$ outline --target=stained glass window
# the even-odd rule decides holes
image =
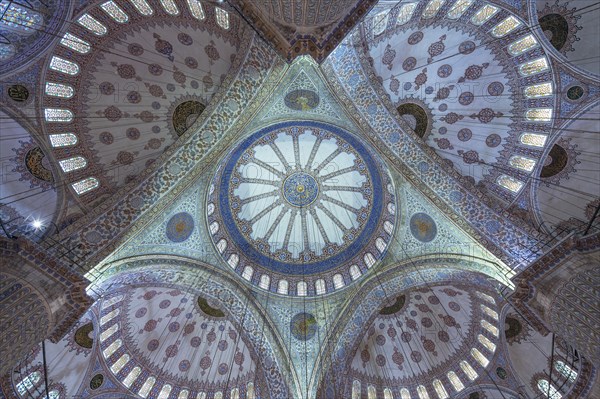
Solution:
[[[172,0],[160,0],[164,10],[169,14],[172,15],[177,15],[179,14],[179,10],[174,1]]]
[[[118,339],[113,342],[105,349],[104,348],[103,354],[105,358],[109,358],[111,355],[115,353],[118,348],[122,346],[122,342],[121,339]]]
[[[519,192],[523,185],[523,182],[522,182],[511,177],[506,175],[501,175],[496,180],[497,184],[506,189],[514,193],[515,193]]]
[[[502,21],[492,29],[492,35],[496,37],[502,37],[513,31],[521,25],[521,22],[515,17],[511,15]]]
[[[374,16],[373,21],[373,32],[374,36],[378,36],[384,32],[386,28],[389,15],[389,11],[383,11]]]
[[[497,338],[499,335],[499,331],[497,327],[491,324],[486,320],[481,320],[480,325],[484,328]]]
[[[477,291],[476,290],[476,295],[484,300],[493,304],[497,303],[496,302],[494,298],[487,294]]]
[[[551,399],[561,399],[562,395],[556,389],[556,388],[549,383],[548,380],[542,379],[537,381],[537,386],[538,388],[543,395],[543,397]]]
[[[437,395],[439,399],[448,399],[449,397],[447,392],[441,381],[438,379],[434,379],[433,381],[433,385]]]
[[[103,325],[107,323],[107,322],[111,320],[115,317],[119,315],[120,311],[119,309],[115,309],[110,312],[102,317],[100,321],[100,324]]]
[[[230,399],[240,399],[239,390],[238,388],[233,388],[231,391],[230,395]]]
[[[411,399],[410,391],[406,388],[402,388],[400,391],[401,397],[401,399]]]
[[[512,43],[508,48],[509,53],[514,56],[517,56],[537,46],[538,43],[534,36],[530,34],[530,35],[524,37]]]
[[[217,244],[217,250],[220,252],[218,253],[223,253],[227,247],[227,242],[225,239],[221,239]]]
[[[66,60],[56,56],[52,56],[49,67],[50,69],[70,75],[76,75],[80,69],[78,65],[74,62]]]
[[[524,95],[528,98],[536,98],[549,96],[553,94],[552,83],[548,82],[544,83],[530,86],[524,88]]]
[[[367,394],[368,399],[377,399],[376,388],[372,385],[368,385]]]
[[[487,315],[495,320],[498,320],[498,313],[487,306],[483,305],[480,305],[483,312]]]
[[[78,140],[76,135],[72,133],[62,133],[60,134],[53,134],[49,136],[50,142],[52,147],[62,147],[71,146],[77,144]]]
[[[239,256],[236,254],[231,254],[227,261],[230,267],[231,267],[234,269],[236,268],[239,262]]]
[[[214,235],[219,230],[219,226],[218,222],[214,221],[209,227],[210,233]]]
[[[242,273],[242,277],[247,280],[250,281],[252,278],[254,271],[252,267],[250,266],[246,266],[243,271]]]
[[[389,234],[392,235],[393,231],[393,224],[391,222],[387,221],[385,221],[383,226],[385,231]]]
[[[156,382],[155,377],[151,376],[146,379],[146,380],[138,392],[138,393],[142,398],[146,398],[150,392],[155,383]]]
[[[69,159],[60,160],[59,163],[62,169],[65,173],[69,172],[83,168],[87,165],[87,161],[84,157],[80,156],[75,156],[77,157],[67,158]]]
[[[214,213],[215,207],[214,203],[209,203],[207,207],[207,215],[212,215]]]
[[[223,399],[223,395],[221,391],[217,391],[214,396],[214,399]]]
[[[78,195],[80,195],[90,191],[98,187],[99,186],[99,182],[96,178],[92,177],[88,177],[90,178],[87,178],[72,184],[73,189],[75,190]]]
[[[578,373],[571,367],[562,361],[561,362],[560,360],[555,362],[555,369],[572,383],[576,380]]]
[[[463,371],[471,381],[474,381],[478,376],[477,372],[476,372],[470,364],[463,360],[463,361],[460,362],[460,366]]]
[[[207,396],[206,393],[202,391],[197,394],[196,399],[206,399]]]
[[[141,368],[137,366],[136,365],[129,373],[124,380],[123,383],[127,388],[130,388],[132,384],[133,384],[140,374],[141,372]]]
[[[530,133],[525,133],[521,134],[520,139],[521,143],[526,145],[538,147],[543,147],[545,144],[547,139],[547,135],[542,134]]]
[[[429,395],[425,386],[421,385],[420,384],[417,388],[417,392],[419,397],[419,399],[429,399]]]
[[[127,14],[112,0],[111,0],[101,4],[101,8],[114,20],[119,23],[124,23],[128,22],[129,18]]]
[[[489,360],[476,348],[472,348],[471,350],[471,354],[474,359],[483,367],[485,368],[489,364]]]
[[[119,324],[117,323],[116,323],[108,329],[102,332],[100,336],[100,341],[103,342],[105,341],[116,332],[117,332],[119,328]]]
[[[377,249],[382,253],[385,251],[387,245],[383,238],[379,237],[376,240],[375,244]]]
[[[548,63],[546,57],[542,57],[535,60],[530,61],[519,66],[519,73],[523,76],[528,76],[542,72],[548,70]]]
[[[187,0],[189,9],[191,13],[195,18],[199,20],[203,20],[205,19],[205,15],[201,2],[198,0]]]
[[[552,118],[552,110],[551,108],[547,108],[545,109],[531,109],[527,111],[525,115],[526,119],[533,121],[540,122],[550,122]]]
[[[164,384],[158,396],[158,399],[167,399],[169,396],[172,389],[172,386],[168,384]]]
[[[447,16],[451,19],[456,19],[460,18],[469,7],[473,4],[474,0],[457,0],[452,7],[448,12]]]
[[[490,19],[498,10],[498,8],[489,4],[486,4],[475,13],[471,19],[471,22],[476,25],[482,25]]]
[[[422,18],[427,19],[434,17],[445,2],[445,0],[430,0],[422,14]]]
[[[398,14],[396,21],[396,25],[402,25],[408,22],[411,18],[417,5],[417,3],[410,3],[402,5],[402,6]]]
[[[11,2],[6,0],[2,0],[0,3],[0,14],[2,17],[0,20],[0,30],[2,27],[24,34],[30,34],[41,27],[43,20],[41,14],[37,12],[19,5],[15,2]]]
[[[350,266],[350,277],[352,277],[352,280],[355,280],[359,278],[362,274],[360,270],[357,265],[354,265]]]
[[[335,274],[333,277],[333,282],[335,290],[343,288],[345,285],[345,283],[342,275],[340,274]]]
[[[360,381],[356,380],[354,380],[352,386],[352,399],[360,399],[361,393],[361,385]]]
[[[384,399],[394,399],[393,393],[392,392],[389,388],[385,388],[383,391],[384,395]]]
[[[153,10],[146,0],[130,0],[130,1],[141,15],[148,16],[152,15],[153,14]]]
[[[24,395],[37,385],[41,379],[41,373],[38,371],[34,371],[28,375],[21,381],[16,385],[17,392],[21,395]]]
[[[326,287],[325,282],[323,279],[319,279],[315,281],[315,291],[317,295],[322,295],[326,293]]]
[[[130,359],[130,356],[127,354],[123,354],[110,368],[113,373],[116,374],[123,368]]]
[[[63,37],[60,42],[62,45],[82,54],[86,54],[91,50],[91,46],[89,42],[83,40],[72,34],[67,32]]]
[[[303,281],[297,283],[297,295],[300,296],[306,296],[307,294],[307,283]]]
[[[0,43],[0,61],[4,61],[9,59],[13,57],[15,53],[15,48],[13,45]]]
[[[514,155],[516,156],[512,156],[509,160],[509,163],[512,167],[523,170],[529,172],[531,172],[535,166],[536,162],[535,160],[518,155]]]
[[[122,295],[117,295],[103,302],[102,305],[101,309],[105,309],[123,300],[124,296]]]
[[[71,110],[66,109],[62,109],[46,108],[45,111],[45,118],[47,122],[71,122],[74,116]]]
[[[72,86],[63,84],[50,82],[46,82],[45,91],[46,95],[64,98],[71,98],[74,94],[74,90]]]
[[[279,294],[286,295],[288,294],[289,284],[287,280],[279,280],[278,285],[277,291]]]
[[[184,389],[179,392],[177,399],[188,399],[189,393],[190,392],[186,389]]]
[[[369,252],[364,255],[364,261],[367,267],[368,268],[372,267],[375,264],[376,260],[374,256]]]
[[[395,214],[396,208],[395,204],[391,203],[388,203],[388,212],[391,214]]]
[[[478,337],[478,341],[491,352],[494,353],[496,349],[496,345],[493,343],[486,337],[481,334],[479,334]]]
[[[106,34],[108,30],[107,30],[106,26],[90,15],[91,14],[86,13],[81,16],[77,21],[80,25],[84,27],[96,35],[101,36]]]
[[[449,371],[451,372],[448,372],[447,376],[455,391],[458,392],[462,391],[464,389],[464,385],[458,376],[454,371]]]
[[[263,274],[260,279],[259,286],[261,288],[267,290],[270,288],[270,276]]]
[[[247,385],[246,390],[246,399],[256,399],[255,392],[254,384],[251,382],[250,381]]]
[[[48,393],[48,399],[60,399],[60,392],[57,390],[53,390]]]
[[[216,16],[217,24],[221,27],[226,30],[229,29],[230,25],[229,17],[229,13],[223,9],[219,7],[215,7]]]

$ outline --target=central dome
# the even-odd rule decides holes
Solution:
[[[393,227],[393,216],[388,209],[388,204],[395,206],[389,178],[381,169],[381,165],[359,139],[345,131],[333,126],[312,122],[288,122],[262,129],[241,142],[223,162],[219,169],[209,196],[209,208],[218,207],[220,212],[212,212],[209,216],[209,225],[215,244],[227,262],[244,276],[244,268],[240,259],[247,260],[252,272],[258,267],[288,276],[303,276],[335,270],[354,260],[359,275],[383,255],[390,233],[379,232],[382,243],[379,250],[368,251],[384,221],[382,214],[392,219],[388,221]],[[348,283],[354,279],[348,270]],[[346,280],[341,274],[342,287]],[[220,223],[225,224],[225,229],[220,229]],[[364,254],[371,253],[365,260]]]

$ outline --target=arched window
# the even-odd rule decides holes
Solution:
[[[263,274],[260,279],[259,286],[261,288],[267,290],[269,290],[270,286],[270,276],[265,274]]]
[[[41,379],[41,373],[38,371],[34,371],[28,375],[16,385],[16,390],[20,395],[24,395],[37,385]]]
[[[388,203],[387,209],[388,207],[388,212],[393,215],[393,213],[394,215],[396,211],[396,207],[395,204],[391,203]]]
[[[132,384],[133,384],[140,374],[141,373],[141,369],[139,366],[135,366],[129,373],[125,378],[123,382],[123,385],[128,388],[130,388]]]
[[[451,19],[456,19],[460,18],[469,7],[473,4],[474,0],[458,0],[447,13],[447,17]]]
[[[512,43],[508,48],[509,53],[513,56],[517,56],[537,46],[538,43],[533,35],[528,35]]]
[[[177,399],[188,399],[189,393],[190,392],[186,389],[184,389],[179,392]]]
[[[110,312],[102,317],[100,321],[100,325],[104,325],[105,324],[109,321],[111,320],[118,315],[119,315],[120,311],[120,309],[115,309]]]
[[[117,339],[112,343],[105,349],[104,348],[103,354],[105,358],[109,358],[111,355],[115,353],[118,348],[122,346],[122,342],[121,339]]]
[[[230,397],[232,399],[240,399],[239,390],[238,388],[234,388],[231,390]]]
[[[529,133],[523,133],[520,137],[520,142],[525,145],[536,147],[544,147],[545,144],[548,136],[543,134]]]
[[[420,384],[417,388],[417,393],[419,397],[419,399],[430,399],[429,395],[425,386],[421,385]]]
[[[499,331],[497,327],[492,325],[486,320],[481,320],[480,325],[497,338],[499,335]]]
[[[138,392],[138,393],[142,398],[146,398],[150,392],[154,385],[156,381],[155,377],[151,376],[146,379],[146,380]]]
[[[508,34],[513,31],[520,26],[521,26],[521,22],[515,17],[511,15],[503,20],[492,29],[491,34],[496,37],[502,37]]]
[[[530,61],[520,65],[518,69],[519,73],[523,76],[528,76],[543,72],[549,68],[547,59],[546,57],[542,57],[537,59]]]
[[[492,304],[494,304],[496,303],[495,299],[491,296],[487,294],[483,293],[479,291],[476,291],[476,295],[482,299]]]
[[[367,267],[368,268],[372,267],[376,262],[376,260],[374,256],[369,252],[367,252],[364,256],[364,261]]]
[[[543,395],[544,398],[555,399],[561,399],[562,395],[548,382],[549,381],[545,379],[541,379],[537,381],[537,386],[539,390]]]
[[[48,392],[48,399],[60,399],[61,397],[60,392],[57,390],[52,390]]]
[[[459,364],[462,370],[467,376],[469,380],[474,381],[478,376],[477,372],[476,372],[470,364],[463,360]]]
[[[448,372],[447,376],[455,391],[458,392],[462,391],[464,389],[464,385],[458,376],[454,371],[449,371],[451,372]]]
[[[246,266],[243,271],[242,273],[242,277],[247,280],[250,281],[251,281],[254,271],[252,267],[250,266]]]
[[[218,222],[214,221],[216,222],[211,223],[211,225],[209,227],[210,233],[214,235],[219,230],[219,226]]]
[[[49,135],[50,143],[52,147],[61,147],[72,146],[77,144],[78,140],[76,135],[72,133],[62,133],[60,134],[55,134]]]
[[[509,158],[509,164],[511,167],[526,171],[527,172],[531,172],[534,168],[536,164],[536,161],[532,159],[518,155],[514,155]]]
[[[423,12],[422,17],[424,19],[428,19],[434,17],[442,6],[444,5],[445,1],[446,0],[430,0]]]
[[[102,332],[100,336],[100,341],[103,342],[105,341],[111,336],[118,331],[119,327],[119,324],[117,323],[116,323],[110,327],[110,328]]]
[[[223,393],[221,391],[217,391],[214,395],[214,399],[223,399]]]
[[[179,14],[179,10],[174,1],[175,0],[160,0],[161,4],[162,5],[164,10],[169,14],[174,16]]]
[[[406,388],[402,388],[400,391],[401,399],[411,399],[411,395],[409,390]]]
[[[45,118],[47,122],[70,122],[73,120],[74,116],[73,112],[67,109],[46,108],[44,111],[45,113]]]
[[[540,108],[536,109],[529,109],[525,114],[525,119],[536,122],[550,122],[552,118],[552,114],[553,112],[552,108]]]
[[[399,26],[407,23],[411,18],[418,3],[414,2],[413,3],[403,4],[398,14],[396,21],[396,26]]]
[[[201,2],[198,0],[187,0],[188,4],[188,6],[193,17],[199,20],[203,20],[205,19],[205,15]]]
[[[394,399],[394,397],[392,391],[388,388],[383,389],[384,399]]]
[[[100,22],[89,14],[85,13],[80,17],[78,18],[77,22],[82,26],[98,36],[104,36],[108,31],[105,25]]]
[[[214,203],[209,203],[207,207],[207,215],[209,216],[213,214],[215,209],[215,207]]]
[[[75,191],[78,195],[81,195],[90,191],[98,187],[99,185],[99,181],[94,177],[89,177],[87,178],[72,184],[72,186]]]
[[[360,399],[361,393],[361,385],[360,381],[356,380],[354,380],[352,386],[352,399]]]
[[[470,352],[472,356],[481,366],[485,368],[489,364],[489,360],[476,348],[472,348]]]
[[[385,241],[380,237],[378,237],[375,243],[376,247],[380,253],[383,253],[385,250],[387,245]]]
[[[301,281],[297,283],[297,295],[300,296],[306,296],[307,294],[307,283],[303,281]]]
[[[496,349],[496,345],[493,343],[486,337],[481,334],[479,334],[478,337],[478,341],[492,353],[494,353]]]
[[[122,8],[117,5],[113,0],[110,0],[100,5],[104,12],[105,12],[115,21],[119,23],[127,23],[129,19],[128,15],[124,12]]]
[[[79,73],[80,69],[78,64],[74,62],[55,56],[54,55],[51,59],[49,66],[50,69],[59,72],[70,75],[75,75]]]
[[[153,14],[153,10],[146,0],[130,0],[130,1],[141,15],[148,16],[152,15]]]
[[[472,23],[479,26],[482,25],[490,19],[494,15],[495,15],[498,10],[498,8],[489,4],[487,4],[482,7],[475,13],[471,19]]]
[[[246,387],[246,399],[256,399],[254,384],[252,382],[248,382],[248,383]]]
[[[226,30],[228,30],[230,26],[229,15],[229,13],[223,9],[219,7],[215,7],[216,16],[217,24],[222,28]]]
[[[367,393],[368,399],[377,399],[376,389],[375,386],[371,385],[368,385]]]
[[[551,96],[553,93],[553,87],[551,82],[544,83],[533,85],[525,87],[523,91],[525,96],[528,98],[537,98]]]
[[[340,274],[336,274],[333,276],[333,280],[334,288],[337,290],[343,288],[345,284],[344,281],[343,276]]]
[[[91,47],[90,43],[72,34],[67,32],[60,41],[61,45],[62,45],[82,54],[85,54],[91,51]]]
[[[74,157],[62,160],[59,160],[59,163],[63,172],[67,173],[73,171],[83,168],[87,166],[87,161],[84,157],[80,156]]]
[[[566,378],[572,383],[577,379],[578,373],[573,368],[562,361],[558,360],[560,361],[556,361],[554,366],[556,370]]]
[[[481,309],[486,315],[495,320],[498,320],[498,313],[487,306],[482,304],[481,307]]]
[[[505,175],[501,175],[496,179],[497,184],[506,189],[514,193],[516,193],[520,191],[520,190],[523,186],[523,182],[520,181],[512,177]]]
[[[389,10],[383,11],[373,17],[373,32],[374,36],[378,36],[382,34],[385,30],[386,29],[389,15]]]
[[[158,399],[167,399],[169,396],[172,389],[172,386],[168,384],[164,384],[158,396]]]
[[[391,222],[387,221],[385,221],[383,226],[385,231],[390,235],[392,235],[393,231],[393,224]]]
[[[45,94],[51,96],[62,98],[66,98],[67,99],[73,97],[74,93],[74,90],[72,86],[60,83],[46,82],[45,89]]]
[[[127,354],[123,354],[110,368],[113,373],[115,374],[119,373],[124,366],[129,362],[130,358],[131,357]]]
[[[229,259],[227,259],[227,264],[233,269],[235,269],[240,261],[240,257],[236,254],[231,254],[230,256],[229,254]]]
[[[315,281],[315,291],[317,295],[322,295],[326,293],[326,285],[324,280],[323,279],[319,279]]]
[[[43,20],[41,14],[33,10],[21,6],[16,2],[0,1],[0,14],[2,17],[0,20],[0,30],[4,30],[4,29],[17,32],[21,35],[28,35],[41,28]]]
[[[225,239],[221,239],[217,244],[217,250],[220,252],[218,253],[223,253],[227,247],[227,242]]]
[[[349,270],[350,275],[353,280],[354,280],[358,279],[361,275],[362,274],[358,266],[356,265],[352,265]]]
[[[441,381],[438,379],[434,379],[433,381],[433,385],[437,395],[439,399],[448,399],[449,397],[447,392]]]
[[[101,309],[103,310],[123,300],[124,299],[124,295],[116,295],[107,300],[105,300],[102,304]]]
[[[289,284],[287,280],[279,280],[278,285],[277,291],[279,294],[286,295],[288,294]]]

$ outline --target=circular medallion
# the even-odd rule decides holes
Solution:
[[[284,101],[286,106],[291,109],[301,111],[305,111],[315,109],[318,105],[320,100],[319,96],[316,92],[309,90],[303,90],[294,90],[286,94]]]
[[[166,230],[166,234],[169,240],[173,242],[182,242],[186,240],[190,237],[193,232],[194,228],[194,222],[193,217],[189,214],[185,212],[181,212],[171,217],[171,218],[167,224]]]
[[[273,289],[280,277],[289,283],[302,276],[313,276],[316,280],[325,277],[317,274],[336,269],[344,270],[349,278],[350,262],[364,272],[384,254],[375,247],[376,237],[390,237],[382,228],[386,220],[393,226],[395,216],[388,211],[388,204],[394,203],[393,191],[385,190],[390,179],[362,142],[342,129],[316,122],[286,122],[263,129],[245,139],[221,164],[208,194],[208,223],[213,241],[226,262],[247,280],[265,289]],[[322,294],[334,285],[321,282],[318,290],[307,278],[306,295]],[[344,285],[354,280],[338,275],[338,287],[340,277]],[[260,276],[266,272],[270,277],[267,281]],[[291,285],[289,292],[298,292]],[[371,256],[365,257],[367,250]]]
[[[571,86],[567,91],[567,98],[570,100],[574,101],[578,100],[582,98],[584,94],[584,89],[580,86]]]
[[[410,220],[410,228],[411,232],[416,239],[422,242],[428,242],[432,241],[435,237],[437,233],[437,228],[435,223],[433,219],[428,215],[424,213],[417,213],[412,216]]]
[[[298,340],[305,341],[313,338],[317,331],[318,326],[315,318],[312,314],[308,313],[297,313],[292,319],[290,323],[290,330],[293,336]]]
[[[300,172],[291,175],[285,179],[282,190],[283,197],[290,204],[297,207],[302,207],[311,204],[317,197],[319,190],[317,182],[309,173]]]
[[[14,85],[12,85],[7,88],[8,96],[14,101],[17,102],[26,102],[29,97],[29,91],[25,86],[18,84]]]
[[[102,386],[102,385],[104,381],[104,376],[101,374],[95,374],[90,381],[90,389],[95,390]]]

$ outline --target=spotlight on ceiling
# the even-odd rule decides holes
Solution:
[[[35,219],[32,223],[32,227],[36,229],[36,230],[41,228],[43,225],[41,220]]]

